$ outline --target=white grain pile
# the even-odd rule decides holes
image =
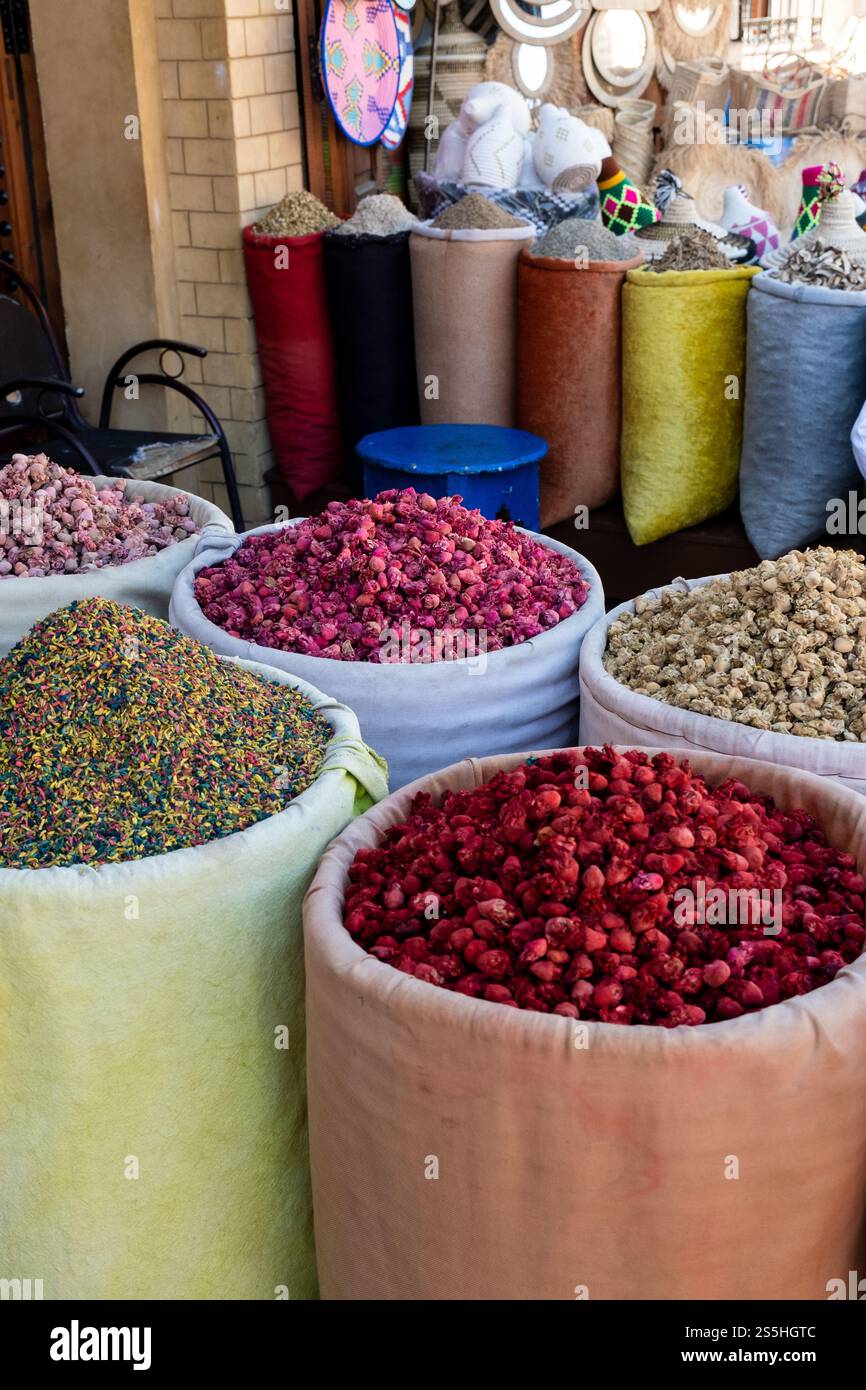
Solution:
[[[416,223],[417,219],[396,196],[385,194],[375,194],[367,197],[361,201],[352,217],[338,226],[335,230],[336,235],[357,235],[388,236],[410,230]]]

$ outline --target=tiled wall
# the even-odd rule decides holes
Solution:
[[[254,331],[240,248],[241,227],[256,219],[289,190],[304,187],[291,0],[157,0],[158,38],[179,298],[184,337],[209,349],[208,357],[187,367],[187,375],[223,421],[233,452],[247,526],[271,520],[271,504],[263,478],[272,464]],[[228,508],[219,463],[210,462],[179,475],[178,482]],[[181,427],[194,425],[192,415]]]

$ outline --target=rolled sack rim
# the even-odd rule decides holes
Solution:
[[[790,284],[776,278],[766,270],[762,270],[755,278],[749,292],[759,292],[772,295],[785,300],[799,303],[821,305],[839,308],[866,309],[866,290],[834,290],[822,286],[799,283]]]
[[[330,228],[324,228],[318,231],[295,236],[284,234],[273,234],[255,231],[255,227],[251,224],[243,228],[242,235],[244,249],[259,250],[271,250],[280,245],[300,247],[313,244],[317,241],[321,241]]]
[[[263,647],[232,636],[207,618],[195,597],[194,582],[199,570],[227,559],[251,536],[276,532],[300,523],[307,518],[298,517],[281,524],[268,524],[245,533],[235,533],[229,538],[219,537],[220,550],[207,549],[200,546],[192,560],[176,578],[176,589],[187,588],[189,600],[195,604],[204,635],[199,640],[212,647],[213,640],[238,642],[245,649],[246,659],[256,664],[268,664],[268,653],[276,653],[278,657],[316,663],[322,677],[320,687],[317,674],[316,688],[328,689],[328,671],[338,667],[344,671],[360,667],[419,673],[407,678],[422,681],[430,670],[446,666],[457,674],[473,667],[479,658],[472,656],[445,662],[424,663],[420,662],[380,663],[341,661],[330,658]],[[585,602],[576,612],[547,630],[519,644],[484,653],[487,668],[514,659],[514,654],[523,651],[534,654],[550,639],[563,636],[583,640],[604,611],[604,598],[601,577],[588,559],[578,552],[551,537],[516,527],[548,548],[575,560],[582,578],[590,584]],[[175,621],[172,609],[169,621]],[[593,622],[587,627],[587,617]]]
[[[159,854],[98,865],[45,866],[33,869],[0,866],[0,904],[7,890],[13,895],[36,881],[50,889],[65,883],[69,887],[73,874],[82,886],[96,891],[111,890],[120,892],[127,878],[131,889],[143,865],[166,864],[183,869],[185,865],[192,869],[196,855],[217,850],[227,858],[223,868],[236,873],[240,838],[252,836],[262,841],[285,828],[290,830],[289,818],[314,812],[313,799],[327,789],[326,777],[333,772],[346,773],[342,758],[347,751],[370,758],[374,781],[377,772],[381,774],[382,796],[387,795],[387,780],[379,765],[380,761],[363,742],[357,716],[349,707],[297,676],[270,666],[240,658],[218,654],[218,660],[249,670],[274,684],[289,685],[306,698],[330,723],[334,732],[327,745],[323,762],[313,782],[283,809],[228,835],[217,836],[198,845],[182,847]]]
[[[429,239],[461,241],[512,241],[535,240],[538,231],[533,223],[527,223],[520,227],[488,228],[435,228],[430,221],[420,221],[417,226],[411,229],[410,236],[419,235]]]
[[[636,256],[622,261],[589,260],[585,263],[578,265],[575,261],[562,258],[533,254],[528,248],[521,252],[519,264],[533,269],[554,272],[605,275],[624,274],[643,265],[645,260],[643,252],[639,252]]]
[[[101,475],[95,476],[81,475],[99,490],[114,487],[122,480],[143,491],[128,491],[132,501],[161,501],[180,494],[187,496],[190,502],[190,516],[201,529],[146,556],[123,563],[98,566],[84,571],[54,571],[44,576],[14,575],[0,576],[0,600],[4,593],[4,585],[13,582],[31,586],[27,591],[29,596],[38,595],[38,585],[55,587],[60,582],[81,586],[92,585],[95,577],[103,573],[118,574],[132,582],[140,575],[145,576],[146,567],[168,555],[177,555],[183,562],[177,569],[182,570],[194,556],[200,542],[205,539],[216,539],[224,534],[236,535],[233,522],[216,504],[184,490],[155,482],[140,482]],[[76,595],[71,591],[68,603],[75,601]]]
[[[797,745],[809,749],[809,758],[815,764],[808,774],[824,778],[844,777],[851,772],[851,753],[854,748],[866,749],[866,744],[782,733],[685,709],[636,691],[619,681],[606,670],[603,659],[607,646],[610,627],[623,614],[635,611],[633,598],[605,613],[583,638],[580,657],[580,684],[602,710],[665,738],[679,740],[683,748],[694,753],[711,752],[720,756],[742,756],[756,762],[774,764],[800,772],[800,764],[791,758]],[[657,597],[670,589],[697,588],[715,581],[729,579],[731,575],[725,573],[692,580],[681,580],[646,591],[645,596]],[[762,757],[752,759],[748,747],[759,742]],[[735,739],[739,747],[727,750],[719,744]],[[864,757],[863,777],[866,781],[866,761]],[[696,735],[707,742],[694,743]]]
[[[556,749],[464,760],[400,788],[347,826],[329,845],[303,901],[304,950],[309,962],[308,977],[325,969],[362,997],[366,1008],[383,1008],[410,1029],[416,1003],[423,1003],[425,1022],[475,1034],[492,1034],[523,1047],[538,1045],[557,1055],[570,1046],[571,1030],[577,1021],[589,1030],[590,1047],[675,1063],[680,1056],[691,1065],[697,1049],[712,1048],[711,1061],[718,1063],[720,1042],[730,1057],[743,1045],[752,1056],[762,1030],[772,1029],[772,1047],[779,1048],[777,1020],[799,1028],[805,1014],[820,1037],[825,1013],[842,1005],[843,994],[856,995],[849,1008],[860,1013],[866,1008],[866,952],[842,968],[833,980],[806,995],[797,996],[729,1020],[672,1028],[648,1024],[619,1025],[510,1008],[479,998],[471,998],[415,978],[374,957],[355,942],[342,922],[348,870],[358,849],[380,846],[386,829],[407,819],[413,798],[432,781],[450,778],[453,789],[467,790],[479,786],[499,770],[510,771],[530,758],[592,746],[576,744],[571,750]],[[852,842],[859,824],[862,829],[861,872],[866,868],[866,800],[845,787],[831,787],[815,774],[754,761],[755,775],[794,775],[814,805],[835,797],[844,809]],[[639,749],[652,757],[663,751],[678,759],[689,758],[699,775],[727,774],[733,756],[672,745]],[[630,744],[614,744],[615,751],[639,748]]]
[[[628,284],[644,288],[663,288],[675,286],[686,288],[701,288],[719,283],[733,283],[752,280],[762,272],[759,266],[733,266],[729,268],[708,270],[677,270],[655,271],[643,266],[628,271],[626,278]]]

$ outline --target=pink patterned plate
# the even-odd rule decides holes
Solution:
[[[321,33],[322,72],[326,92],[339,128],[350,141],[363,146],[370,146],[380,139],[391,118],[397,97],[401,60],[398,32],[391,0],[328,0]]]

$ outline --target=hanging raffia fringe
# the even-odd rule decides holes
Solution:
[[[661,0],[661,5],[652,15],[658,46],[656,74],[661,85],[667,89],[671,84],[676,64],[717,56],[724,57],[729,47],[731,23],[737,0],[716,0],[714,15],[710,27],[697,34],[690,33],[678,22],[676,8],[691,11],[706,10],[713,0]]]
[[[580,109],[592,101],[583,74],[581,55],[583,33],[582,29],[570,39],[546,49],[552,72],[548,83],[540,94],[542,100],[567,109],[591,124],[595,124]],[[501,31],[487,54],[484,79],[502,82],[512,87],[516,86],[513,62],[516,42]]]
[[[657,155],[652,176],[653,182],[661,170],[670,169],[681,181],[684,189],[694,197],[700,216],[716,223],[722,215],[725,189],[732,184],[741,184],[746,188],[750,201],[758,207],[767,210],[780,228],[791,225],[793,218],[787,215],[784,189],[780,174],[768,157],[759,150],[739,145],[718,145],[705,143],[690,145],[671,142]]]

